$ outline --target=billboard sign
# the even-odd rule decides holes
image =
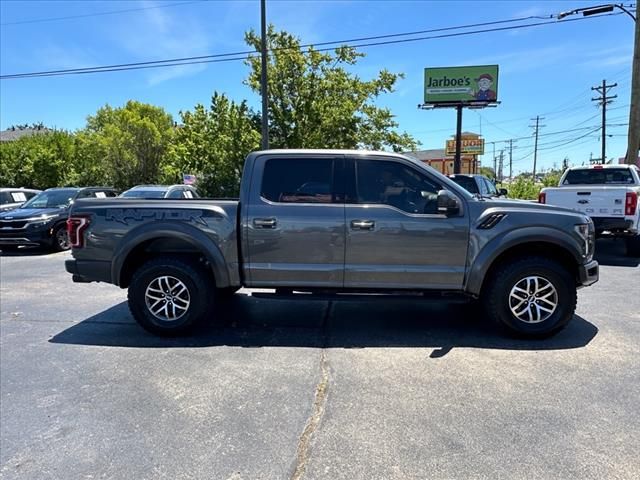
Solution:
[[[461,154],[474,155],[484,155],[484,139],[480,138],[476,138],[470,139],[461,138]],[[456,151],[456,143],[455,139],[451,139],[446,141],[446,155],[455,155]]]
[[[498,97],[498,65],[487,65],[483,66],[472,66],[425,68],[424,75],[424,103],[429,104],[486,102],[496,102]]]

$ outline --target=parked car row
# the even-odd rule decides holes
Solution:
[[[121,198],[154,199],[160,198],[175,199],[199,198],[196,188],[189,185],[144,185],[135,187],[118,195],[118,191],[109,187],[75,187],[53,188],[42,191],[37,190],[4,188],[0,190],[1,207],[0,216],[0,249],[4,251],[15,250],[22,246],[37,246],[56,251],[69,250],[69,244],[66,223],[70,207],[76,200],[89,198],[98,199],[121,197]]]

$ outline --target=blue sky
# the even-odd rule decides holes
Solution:
[[[600,109],[591,100],[591,88],[605,80],[619,85],[610,93],[618,95],[608,112],[608,134],[607,156],[616,158],[625,155],[627,126],[617,126],[628,122],[633,34],[633,22],[625,14],[514,30],[365,48],[366,55],[353,70],[363,78],[371,78],[382,68],[406,74],[394,93],[380,97],[378,104],[391,108],[402,130],[412,134],[422,143],[422,148],[442,148],[456,127],[454,110],[422,111],[415,106],[423,101],[423,67],[457,65],[500,64],[500,106],[480,111],[464,110],[463,129],[481,133],[488,142],[494,142],[497,153],[507,145],[500,141],[518,137],[513,149],[514,172],[532,169],[531,117],[543,115],[538,162],[542,169],[561,164],[566,155],[574,165],[600,155],[600,133],[591,131],[600,125]],[[259,1],[201,1],[174,5],[186,0],[154,1],[29,1],[1,0],[0,5],[0,72],[7,74],[144,61],[246,50],[242,35],[247,29],[259,29]],[[87,116],[106,103],[119,107],[130,98],[162,106],[178,119],[178,113],[200,103],[207,104],[214,90],[226,93],[235,100],[247,99],[252,106],[259,108],[259,99],[243,83],[248,71],[243,61],[134,71],[0,81],[0,128],[35,122],[71,130],[83,127]],[[414,1],[267,1],[267,21],[300,37],[306,43],[387,34],[554,13],[600,3],[585,1],[500,1],[496,2]],[[14,22],[101,13],[132,9],[137,11],[33,23]],[[492,165],[493,146],[489,143],[482,164]]]

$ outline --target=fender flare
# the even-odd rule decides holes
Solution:
[[[494,238],[485,245],[475,257],[469,271],[465,284],[464,290],[474,296],[479,295],[487,273],[498,257],[511,248],[530,243],[548,243],[567,251],[578,265],[584,261],[579,243],[565,231],[548,227],[540,227],[536,226],[514,229]]]
[[[217,287],[222,288],[230,286],[229,274],[226,261],[220,249],[208,236],[198,229],[185,223],[177,222],[170,223],[166,222],[151,222],[140,226],[127,233],[120,242],[114,254],[111,266],[111,273],[112,283],[119,286],[122,272],[126,259],[133,250],[142,243],[153,239],[170,238],[184,241],[192,245],[204,255],[210,263]]]

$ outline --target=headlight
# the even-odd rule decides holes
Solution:
[[[27,221],[29,225],[40,225],[48,223],[48,222],[57,217],[59,216],[55,214],[51,215],[43,215],[39,217],[33,217],[28,219]]]
[[[582,238],[583,242],[583,256],[588,260],[592,257],[593,253],[593,245],[594,241],[592,223],[585,224],[579,224],[574,226],[574,229],[578,235]]]

